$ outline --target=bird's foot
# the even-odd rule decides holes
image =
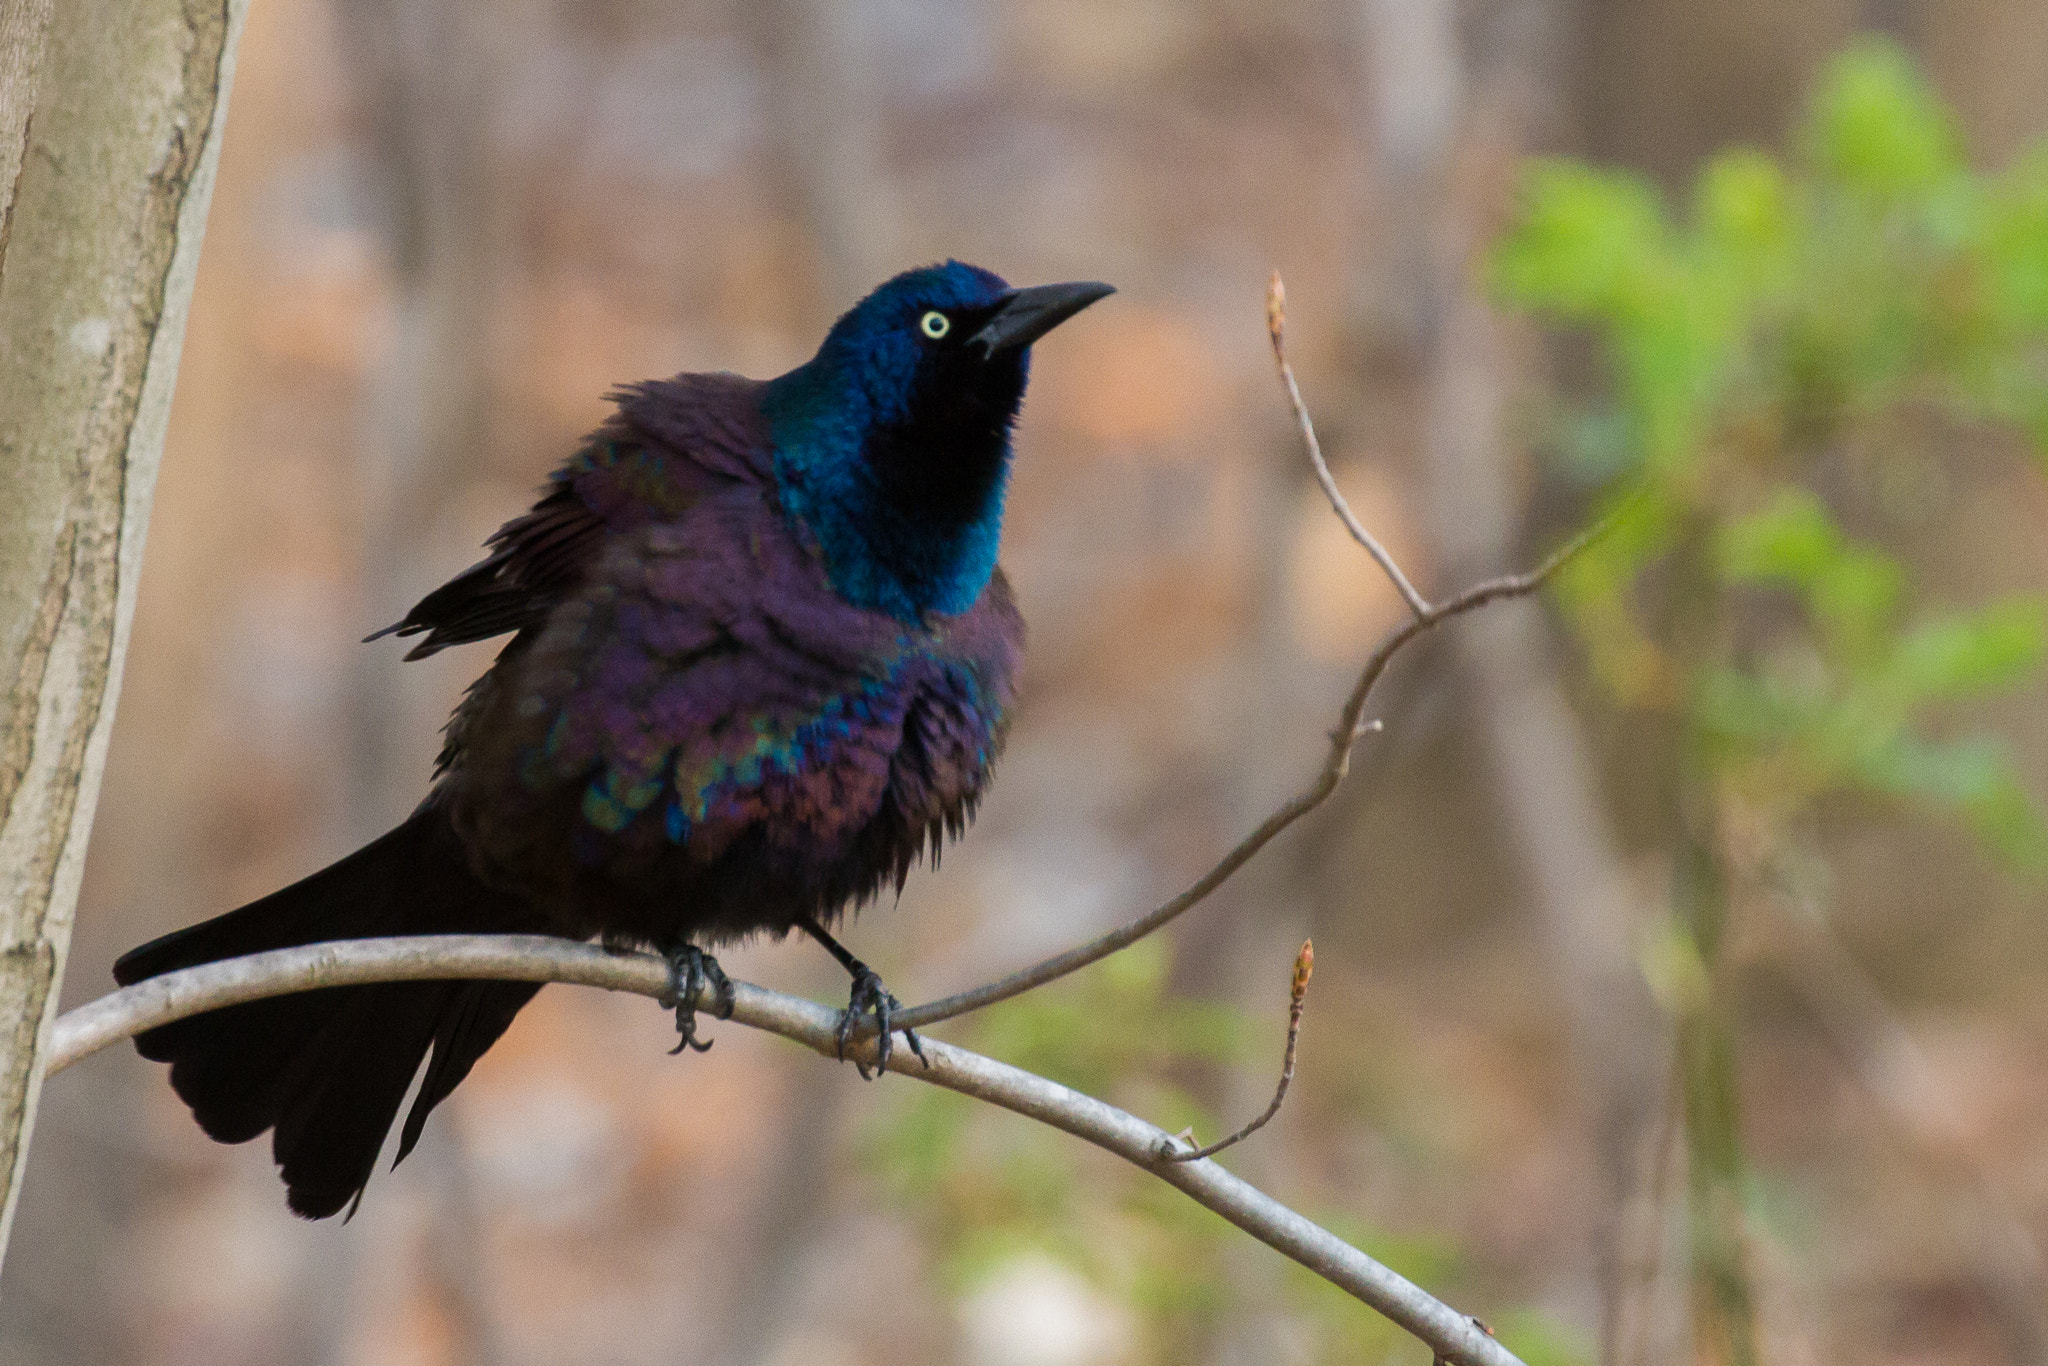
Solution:
[[[660,1000],[663,1005],[674,1009],[679,1042],[670,1052],[672,1056],[688,1049],[699,1052],[708,1051],[714,1041],[697,1037],[697,1000],[703,988],[709,984],[715,991],[717,1019],[731,1019],[736,1004],[733,983],[714,958],[694,945],[685,945],[664,955],[670,972],[669,989]]]
[[[901,1002],[885,989],[877,973],[856,961],[851,967],[853,982],[848,1008],[842,1015],[837,1031],[838,1058],[847,1061],[847,1049],[857,1025],[864,1016],[872,1017],[876,1031],[875,1075],[886,1069],[893,1045],[894,1013],[903,1008]],[[922,1062],[929,1066],[917,1034],[906,1027],[902,1032],[911,1051]],[[872,1079],[867,1065],[855,1058],[856,1069],[864,1080]]]

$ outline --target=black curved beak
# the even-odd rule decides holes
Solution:
[[[966,342],[980,351],[984,358],[1030,345],[1054,327],[1116,290],[1106,283],[1085,281],[1052,284],[1014,291],[1005,298],[989,321]]]

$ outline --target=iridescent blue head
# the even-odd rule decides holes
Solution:
[[[763,403],[775,446],[777,479],[784,506],[818,538],[832,584],[848,601],[913,622],[970,608],[995,569],[1012,430],[1026,386],[1029,346],[1049,329],[1114,290],[1089,281],[1015,290],[989,271],[950,261],[893,277],[837,320],[813,360],[768,384]]]

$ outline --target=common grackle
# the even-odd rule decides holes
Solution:
[[[825,927],[890,884],[970,821],[1004,737],[1024,630],[996,556],[1012,437],[1034,340],[1112,290],[1096,282],[1013,289],[989,271],[949,261],[892,278],[838,320],[811,361],[766,383],[727,374],[685,374],[616,391],[616,410],[549,481],[536,505],[490,538],[487,557],[426,597],[385,634],[421,637],[406,659],[509,633],[512,637],[450,718],[430,794],[404,824],[333,865],[261,900],[129,951],[114,968],[121,984],[228,957],[319,941],[404,934],[528,932],[650,947],[670,958],[679,1000],[725,978],[703,948],[799,928],[819,940],[854,977],[841,1043],[857,1018],[872,1017],[886,1050],[894,999]],[[273,1149],[295,1213],[326,1218],[358,1200],[421,1059],[432,1055],[402,1131],[398,1159],[412,1150],[427,1119],[539,988],[533,984],[457,981],[330,988],[212,1011],[139,1036],[143,1056],[171,1063],[171,1082],[209,1136],[232,1144],[274,1129]],[[687,1005],[677,1011],[682,1043],[700,1046]]]

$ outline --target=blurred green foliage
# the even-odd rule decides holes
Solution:
[[[1604,400],[1558,422],[1565,468],[1607,492],[1612,529],[1562,570],[1557,591],[1597,677],[1620,703],[1667,718],[1673,887],[1669,913],[1642,951],[1643,970],[1675,1020],[1675,1078],[1684,1113],[1694,1356],[1741,1366],[1760,1360],[1748,1247],[1766,1225],[1742,1149],[1735,996],[1723,948],[1734,913],[1781,902],[1788,887],[1825,887],[1812,819],[1823,803],[1854,799],[1912,803],[1958,817],[2014,869],[2048,868],[2048,826],[2004,745],[1987,735],[1950,736],[1955,704],[2038,677],[2048,642],[2048,608],[2038,594],[1957,607],[1918,591],[1904,552],[1942,458],[1964,431],[2048,452],[2048,143],[1992,175],[1971,169],[1950,116],[1899,47],[1871,38],[1842,53],[1823,73],[1791,159],[1737,149],[1706,163],[1680,216],[1642,179],[1569,161],[1537,162],[1526,177],[1518,221],[1490,258],[1495,288],[1506,301],[1589,332],[1605,367]]]
[[[1745,149],[1720,154],[1700,171],[1682,219],[1639,177],[1559,159],[1533,165],[1517,223],[1492,255],[1493,282],[1507,301],[1591,331],[1608,371],[1608,401],[1563,421],[1559,449],[1582,479],[1630,489],[1613,530],[1560,575],[1560,597],[1600,677],[1621,701],[1675,715],[1715,783],[1779,830],[1833,793],[1914,799],[1960,816],[2016,867],[2048,865],[2048,829],[2002,746],[1988,738],[1939,739],[1940,706],[2035,677],[2048,644],[2048,617],[2038,596],[1954,609],[1924,601],[1900,556],[1883,544],[1886,470],[1926,458],[1910,441],[1916,422],[2003,425],[2048,452],[2048,144],[1992,175],[1970,169],[1949,114],[1896,45],[1871,39],[1840,55],[1824,73],[1791,164]],[[1704,610],[1673,605],[1685,592],[1711,600]]]

